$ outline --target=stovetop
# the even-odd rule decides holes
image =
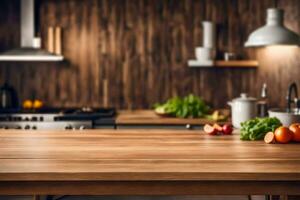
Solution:
[[[114,127],[115,123],[115,119],[116,111],[114,108],[98,108],[85,107],[81,108],[46,108],[30,110],[20,109],[22,108],[14,109],[0,109],[0,128],[11,129],[71,129],[69,130],[78,129],[90,129],[108,127]]]

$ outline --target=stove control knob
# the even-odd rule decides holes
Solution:
[[[35,126],[32,127],[33,130],[37,130],[37,127]]]
[[[30,128],[29,124],[28,126],[27,124],[24,128],[25,130],[29,130]]]
[[[65,128],[65,130],[72,130],[74,128],[70,125],[67,125]]]
[[[22,127],[20,126],[16,126],[15,129],[22,129]]]
[[[82,126],[79,127],[79,130],[83,130],[87,128],[86,127],[82,125]]]

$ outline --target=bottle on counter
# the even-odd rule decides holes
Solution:
[[[268,100],[267,89],[267,85],[265,82],[262,87],[261,94],[260,98],[258,102],[258,116],[261,117],[267,117],[268,115]]]

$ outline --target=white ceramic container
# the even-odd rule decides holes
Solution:
[[[210,21],[204,21],[202,22],[203,30],[203,47],[214,49],[216,48],[216,27],[215,23],[214,23]]]
[[[227,103],[231,106],[231,109],[232,123],[235,128],[241,128],[241,123],[253,118],[255,118],[257,115],[257,102],[256,98],[246,96],[248,95],[244,93],[243,92],[239,98],[236,98],[234,99],[230,102]]]
[[[204,47],[197,47],[195,51],[195,55],[197,60],[200,61],[213,60],[213,49]]]

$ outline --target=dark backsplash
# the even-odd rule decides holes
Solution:
[[[266,8],[275,6],[274,0],[83,0],[41,0],[40,5],[40,30],[45,46],[47,37],[47,27],[52,26],[63,26],[63,51],[66,61],[61,63],[0,63],[0,81],[1,85],[6,80],[16,88],[22,100],[34,97],[44,100],[48,105],[57,106],[103,106],[106,100],[109,106],[114,106],[118,108],[149,108],[153,103],[163,101],[172,96],[193,93],[199,95],[216,107],[224,107],[228,101],[237,96],[243,91],[257,97],[263,81],[269,85],[269,94],[272,105],[285,105],[286,90],[289,83],[295,81],[300,85],[300,48],[286,51],[268,49],[248,50],[243,47],[249,33],[265,23]],[[212,20],[218,24],[218,46],[219,56],[226,51],[232,51],[245,59],[259,59],[260,65],[258,69],[189,69],[186,60],[194,58],[194,48],[201,45],[202,37],[202,28],[200,23],[204,20]],[[0,0],[0,50],[19,46],[19,0]],[[300,0],[279,0],[278,6],[286,11],[286,25],[299,33],[300,29]],[[104,92],[106,85],[108,92]]]

